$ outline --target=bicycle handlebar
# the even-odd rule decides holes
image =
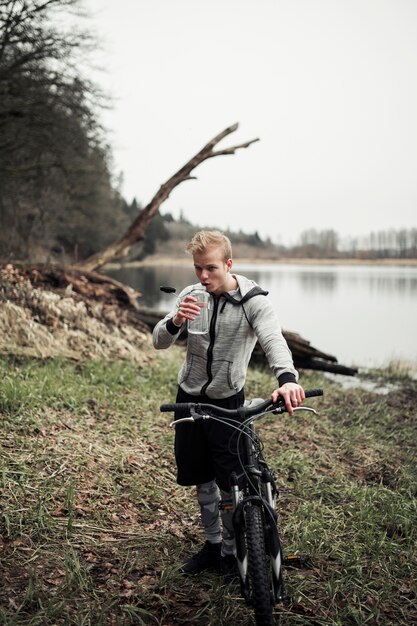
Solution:
[[[212,413],[217,416],[221,416],[246,418],[259,414],[270,408],[285,409],[285,404],[282,398],[277,403],[273,403],[271,399],[266,400],[252,407],[247,407],[243,406],[236,409],[226,409],[207,403],[197,403],[193,402],[179,403],[163,404],[159,407],[161,412],[186,412],[190,413],[191,409],[199,413],[207,411]],[[305,390],[305,398],[315,397],[323,395],[323,389],[317,388]]]

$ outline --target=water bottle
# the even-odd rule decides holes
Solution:
[[[198,299],[196,304],[200,307],[200,315],[197,315],[194,320],[188,320],[188,333],[195,334],[204,334],[208,333],[209,329],[209,318],[208,314],[209,306],[210,295],[207,291],[203,290],[195,290],[190,294]]]

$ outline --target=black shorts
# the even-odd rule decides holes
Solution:
[[[238,475],[242,471],[238,461],[237,448],[238,433],[230,427],[213,420],[202,420],[195,423],[185,423],[177,425],[175,433],[175,455],[177,466],[177,483],[184,486],[196,485],[208,482],[215,479],[220,488],[225,491],[230,491],[230,475],[234,470]],[[190,396],[179,387],[176,402],[195,402],[208,403],[228,409],[236,409],[244,404],[244,393],[243,389],[229,398],[216,400],[203,396]],[[175,419],[185,416],[176,414]]]

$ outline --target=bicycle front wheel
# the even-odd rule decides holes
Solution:
[[[273,615],[273,604],[272,597],[269,565],[265,547],[265,539],[262,512],[262,507],[250,504],[245,507],[246,536],[247,540],[248,574],[250,587],[250,596],[254,609],[255,615],[255,619],[257,626],[273,626],[274,622]]]

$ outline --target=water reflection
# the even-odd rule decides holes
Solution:
[[[178,267],[172,266],[150,266],[152,267],[128,268],[123,268],[115,270],[109,270],[107,273],[117,279],[133,287],[141,292],[140,302],[142,306],[165,310],[171,306],[175,296],[162,293],[159,288],[162,285],[175,287],[178,293],[184,287],[191,283],[197,282],[193,268]]]
[[[340,282],[344,288],[346,284],[356,288],[366,285],[366,289],[396,293],[407,292],[417,294],[417,268],[411,267],[399,267],[391,266],[385,267],[355,266],[335,266],[331,268],[318,265],[303,266],[299,265],[286,265],[259,265],[255,271],[251,265],[236,266],[236,271],[242,270],[248,276],[264,286],[268,283],[275,288],[280,281],[283,285],[285,280],[298,280],[304,289],[315,291],[319,289],[325,291],[331,291],[337,288]]]
[[[417,364],[417,346],[414,322],[417,318],[417,268],[411,267],[294,265],[244,265],[235,263],[235,271],[253,279],[269,292],[284,329],[298,332],[317,347],[336,356],[342,364],[363,366],[382,365],[393,359],[408,360]],[[192,267],[171,266],[125,268],[107,272],[116,278],[136,288],[143,294],[140,301],[142,305],[166,311],[173,305],[175,296],[159,292],[160,285],[174,286],[178,293],[184,286],[197,281]]]
[[[320,290],[329,292],[334,290],[337,285],[338,278],[336,273],[330,272],[319,274],[314,274],[310,272],[300,272],[298,277],[303,288],[304,289],[312,291]]]

